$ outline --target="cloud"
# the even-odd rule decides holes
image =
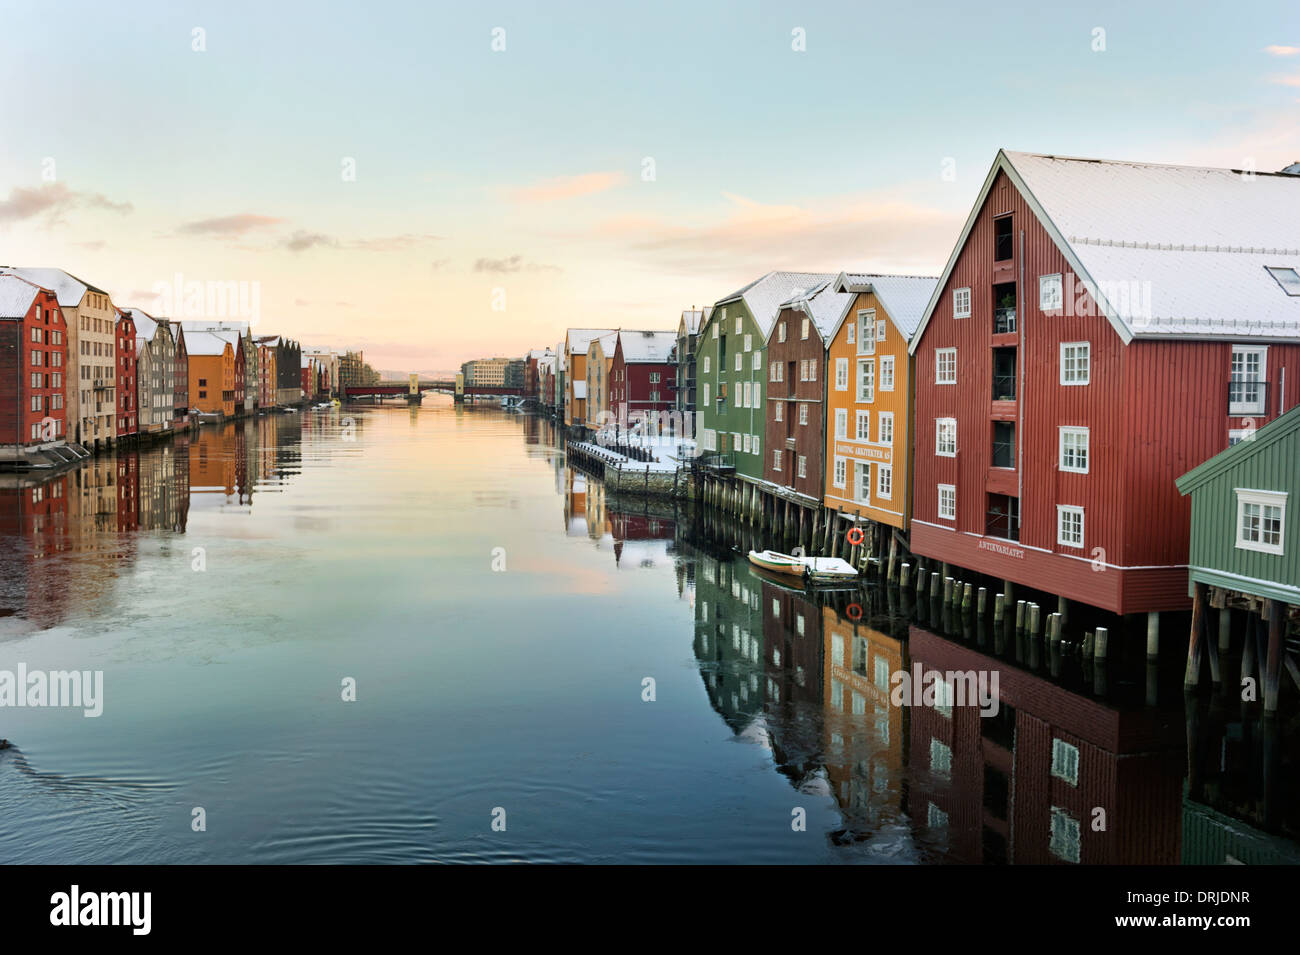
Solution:
[[[446,268],[450,262],[450,258],[441,258],[443,259],[434,260],[431,264],[431,271],[438,272]]]
[[[106,243],[102,240],[91,240],[72,243],[77,246],[92,251],[100,251],[105,247]]]
[[[439,241],[445,237],[429,234],[413,234],[409,233],[393,236],[354,240],[346,246],[361,251],[379,251],[383,252],[404,250],[430,241]]]
[[[1292,87],[1300,87],[1300,74],[1279,74],[1271,77],[1271,82],[1278,85],[1282,85]]]
[[[516,202],[546,202],[574,198],[599,193],[612,188],[623,180],[623,172],[595,172],[543,180],[531,186],[516,188],[508,191],[508,195]]]
[[[124,214],[129,213],[134,209],[129,202],[116,203],[99,193],[81,193],[71,189],[64,183],[57,182],[43,184],[37,187],[14,187],[7,199],[0,199],[0,223],[20,221],[44,215],[56,221],[63,213],[79,207],[109,210]]]
[[[1282,57],[1300,54],[1300,47],[1296,46],[1282,45],[1269,45],[1264,48],[1270,55]]]
[[[178,230],[182,234],[199,235],[235,236],[242,235],[251,230],[281,223],[284,219],[249,213],[233,215],[199,220],[179,225]]]
[[[476,260],[473,270],[477,272],[485,272],[503,274],[509,274],[524,271],[534,272],[547,271],[562,271],[558,266],[524,262],[523,255],[514,255],[506,258],[497,259],[487,258],[480,258]]]
[[[290,237],[283,242],[284,247],[295,252],[300,252],[318,246],[336,247],[339,243],[331,237],[320,233],[309,233],[299,229]]]
[[[771,269],[834,271],[845,268],[890,271],[938,271],[949,254],[967,210],[948,210],[927,206],[888,192],[838,196],[801,204],[790,203],[766,204],[741,195],[722,193],[729,205],[694,226],[678,217],[629,216],[606,220],[597,227],[596,239],[620,241],[651,268],[671,269],[687,274],[751,273],[758,274]]]

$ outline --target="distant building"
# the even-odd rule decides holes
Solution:
[[[0,393],[6,397],[0,403],[0,460],[30,461],[43,450],[64,444],[67,432],[64,376],[68,346],[65,322],[55,292],[13,275],[0,275]]]
[[[138,307],[123,310],[134,322],[136,347],[136,389],[138,413],[138,432],[142,434],[155,434],[169,431],[173,428],[176,366],[176,349],[171,323],[156,320]]]
[[[117,390],[117,403],[116,438],[120,439],[137,435],[139,428],[139,411],[137,398],[136,331],[134,322],[130,314],[119,309],[114,309],[117,316],[115,330],[115,354]]]
[[[677,367],[672,355],[677,339],[676,331],[650,331],[620,330],[609,373],[609,410],[621,428],[627,428],[648,417],[651,422],[648,433],[660,434],[662,414],[675,410]]]
[[[260,351],[256,346],[249,321],[205,320],[183,322],[187,330],[211,331],[229,340],[236,349],[237,357],[241,360],[242,368],[238,370],[236,385],[236,407],[246,413],[254,412],[260,401]]]
[[[588,355],[586,365],[586,389],[585,426],[594,430],[613,424],[609,403],[609,376],[617,343],[618,331],[610,331],[591,340],[588,346]]]
[[[710,308],[683,310],[678,327],[674,355],[677,364],[676,373],[675,404],[678,411],[684,414],[697,412],[696,357],[700,329],[708,317]]]
[[[587,359],[589,347],[593,339],[611,333],[613,329],[582,329],[572,328],[567,330],[562,355],[563,360],[561,365],[563,404],[564,411],[562,421],[567,426],[584,427],[587,415]]]
[[[227,339],[211,332],[190,331],[185,335],[189,358],[189,393],[193,406],[203,413],[232,417],[235,413],[235,382],[236,378],[235,349]]]

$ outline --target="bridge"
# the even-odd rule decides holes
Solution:
[[[368,397],[410,397],[410,387],[409,382],[382,381],[372,385],[349,386],[345,389],[347,398]],[[523,396],[522,387],[489,386],[466,383],[462,392],[467,397],[486,396]],[[417,384],[420,394],[433,391],[455,393],[456,385],[455,380],[421,380]]]

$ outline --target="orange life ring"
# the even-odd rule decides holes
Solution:
[[[853,546],[861,544],[865,538],[865,535],[861,528],[855,527],[850,529],[846,536],[848,543]]]

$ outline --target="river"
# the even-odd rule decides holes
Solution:
[[[1295,742],[1234,707],[1185,705],[1175,673],[1145,687],[1141,674],[1112,673],[1104,690],[1078,668],[1016,664],[1017,649],[985,633],[948,633],[917,620],[907,595],[878,587],[814,597],[762,578],[723,539],[669,503],[613,500],[596,477],[569,468],[549,421],[429,397],[423,407],[360,406],[205,426],[193,440],[111,455],[49,479],[0,475],[0,671],[103,673],[97,717],[76,706],[1,707],[0,861],[54,863],[678,862],[783,863],[1104,862],[1295,861]],[[1003,672],[1001,713],[982,720],[974,709],[891,705],[890,677],[914,666]]]

